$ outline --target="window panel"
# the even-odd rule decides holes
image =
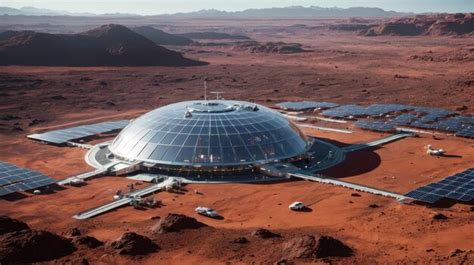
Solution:
[[[178,153],[178,154],[175,161],[183,163],[188,163],[192,162],[192,159],[194,155],[194,147],[182,147]]]

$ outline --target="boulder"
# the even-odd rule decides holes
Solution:
[[[122,235],[119,239],[111,243],[111,248],[117,250],[117,253],[123,255],[145,255],[160,250],[157,244],[153,242],[150,238],[137,234],[133,232],[127,232]]]
[[[259,237],[264,239],[273,238],[281,237],[281,235],[274,233],[266,229],[261,228],[256,230],[251,233],[253,237],[254,236]]]
[[[441,213],[436,213],[432,215],[432,219],[435,220],[447,220],[448,218],[447,216]]]
[[[28,263],[48,261],[68,255],[75,251],[75,248],[72,243],[68,239],[46,231],[40,231],[26,229],[5,234],[0,237],[0,264],[21,263]]]
[[[77,246],[82,246],[80,245],[86,246],[93,249],[101,246],[105,244],[104,243],[94,237],[90,236],[77,236],[71,241]]]
[[[78,228],[76,227],[73,228],[67,232],[67,235],[71,237],[74,237],[82,235],[82,234]]]
[[[236,238],[235,238],[230,242],[240,244],[245,244],[249,242],[247,238],[245,237],[238,237]]]
[[[329,236],[325,236],[315,237],[310,235],[306,235],[301,237],[295,238],[288,241],[283,244],[283,249],[282,253],[284,258],[291,259],[310,259],[332,257],[347,257],[353,255],[353,250],[349,247],[337,239]]]
[[[180,214],[174,214],[170,213],[165,218],[161,219],[159,223],[152,228],[153,232],[161,233],[174,232],[178,232],[185,229],[197,229],[202,227],[206,227],[207,225],[196,220],[195,218]]]
[[[26,229],[30,229],[28,225],[25,223],[15,219],[13,219],[7,216],[0,216],[0,235],[7,233],[18,231]]]

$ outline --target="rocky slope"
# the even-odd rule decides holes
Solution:
[[[41,33],[29,31],[21,32],[5,32],[0,35],[0,65],[33,65],[56,66],[187,66],[200,65],[204,63],[185,58],[179,53],[157,45],[144,37],[123,26],[110,24],[92,30],[77,34],[70,35]]]

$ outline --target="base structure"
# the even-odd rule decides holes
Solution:
[[[353,152],[383,144],[414,135],[409,133],[399,133],[371,142],[363,144],[358,144],[340,148],[328,142],[315,138],[311,139],[313,143],[305,158],[294,161],[277,161],[269,163],[256,165],[247,169],[246,173],[238,175],[226,174],[220,175],[216,174],[207,175],[193,174],[182,175],[169,171],[165,174],[156,173],[156,165],[148,165],[140,161],[123,161],[112,156],[108,148],[110,142],[102,143],[91,148],[86,155],[85,159],[88,164],[95,168],[94,172],[105,172],[109,174],[123,175],[137,172],[136,176],[144,175],[154,183],[143,189],[127,193],[117,200],[77,214],[73,217],[80,220],[90,218],[128,204],[135,205],[140,202],[142,197],[164,190],[177,183],[188,184],[202,184],[270,182],[287,180],[293,178],[335,185],[373,194],[394,198],[401,202],[410,198],[400,194],[376,188],[322,176],[316,173],[342,163],[345,159],[346,153]],[[63,180],[65,184],[76,176]],[[93,174],[81,174],[85,177]]]
[[[172,177],[186,180],[190,182],[217,183],[250,182],[258,182],[284,180],[288,178],[287,171],[302,170],[313,172],[318,172],[334,166],[344,161],[345,157],[344,150],[328,142],[315,138],[311,138],[312,145],[308,150],[306,154],[298,159],[285,161],[277,161],[261,164],[249,165],[238,167],[207,168],[199,167],[187,168],[176,166],[161,165],[138,161],[126,161],[116,157],[108,149],[110,142],[101,143],[92,147],[87,153],[85,157],[86,162],[97,170],[106,171],[115,175],[136,174],[156,175],[157,178]]]

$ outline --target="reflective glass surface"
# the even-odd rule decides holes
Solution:
[[[305,137],[298,128],[279,113],[263,106],[241,101],[227,101],[222,100],[205,103],[201,101],[190,101],[177,103],[162,107],[143,115],[129,124],[116,138],[109,148],[114,154],[127,159],[139,160],[162,164],[179,165],[202,165],[207,166],[252,164],[270,160],[289,158],[303,153],[307,147],[307,142]]]

